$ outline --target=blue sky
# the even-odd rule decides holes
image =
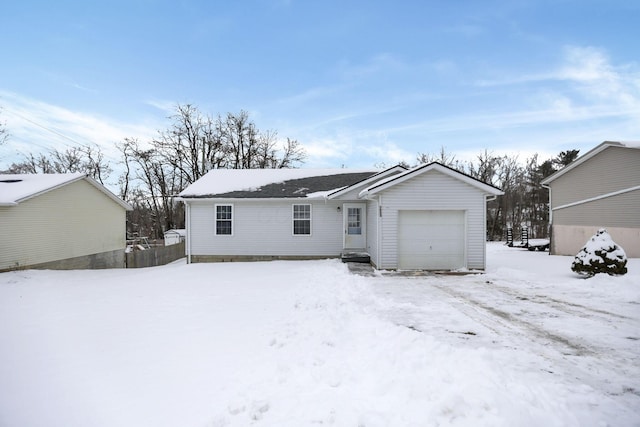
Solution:
[[[640,2],[623,0],[490,1],[304,1],[288,0],[220,1],[5,1],[0,9],[1,68],[0,77],[0,121],[6,122],[11,138],[0,150],[0,167],[16,159],[16,155],[92,142],[103,146],[110,160],[119,160],[113,145],[127,136],[147,140],[167,126],[173,105],[190,102],[209,114],[247,111],[260,130],[277,130],[280,137],[296,139],[308,150],[307,167],[366,167],[381,163],[414,162],[417,153],[436,153],[442,147],[464,161],[486,150],[498,154],[518,152],[522,160],[537,151],[543,159],[576,147],[584,152],[604,140],[640,140]]]

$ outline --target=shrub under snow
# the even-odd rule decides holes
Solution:
[[[624,275],[627,271],[627,257],[625,251],[613,241],[606,229],[599,229],[595,235],[591,238],[575,257],[571,268],[574,272],[591,277],[599,273],[606,273],[610,275]]]

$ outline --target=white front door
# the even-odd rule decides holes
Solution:
[[[366,247],[366,204],[362,203],[345,203],[343,206],[344,241],[344,249],[360,249],[364,250]]]

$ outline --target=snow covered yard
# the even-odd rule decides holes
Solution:
[[[629,259],[629,273],[622,277],[597,276],[585,281],[570,271],[571,258],[489,244],[487,274],[463,276],[354,276],[338,261],[173,265],[141,270],[77,271],[25,271],[0,274],[0,426],[296,426],[319,425],[354,426],[567,426],[640,426],[640,259]]]

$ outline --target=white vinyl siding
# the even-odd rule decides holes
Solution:
[[[208,201],[190,201],[190,225],[192,229],[190,236],[191,255],[202,255],[231,256],[235,255],[258,256],[319,256],[336,257],[341,254],[343,242],[343,219],[342,212],[336,209],[343,203],[320,200],[303,203],[311,206],[312,217],[311,226],[311,235],[297,236],[292,234],[292,201],[280,200],[237,200],[233,200],[234,233],[232,237],[215,235],[215,225],[213,219],[214,204],[232,203],[228,200]]]
[[[83,180],[79,180],[24,201],[13,207],[0,207],[0,222],[2,226],[2,237],[0,241],[0,269],[32,265],[124,249],[126,242],[126,210],[91,184]]]
[[[470,269],[485,269],[486,232],[485,217],[486,202],[483,192],[472,186],[452,177],[436,171],[429,171],[396,185],[382,192],[382,211],[379,241],[381,252],[379,267],[385,269],[393,269],[398,268],[398,237],[399,211],[406,210],[449,210],[466,212],[466,267]]]
[[[378,266],[378,244],[379,206],[377,200],[369,200],[366,207],[367,217],[366,226],[367,224],[367,252],[369,253],[371,261],[374,265]]]

